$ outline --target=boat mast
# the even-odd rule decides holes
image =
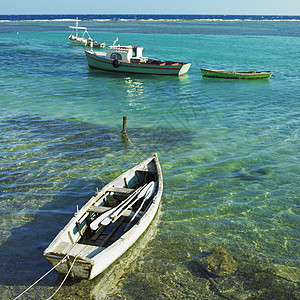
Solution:
[[[78,36],[78,17],[76,17],[76,39]]]

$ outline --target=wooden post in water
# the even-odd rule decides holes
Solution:
[[[126,144],[130,143],[133,148],[134,148],[136,152],[142,156],[139,152],[134,146],[130,140],[128,136],[126,131],[127,121],[127,117],[125,116],[123,116],[123,126],[121,134],[122,132],[122,139],[124,144]],[[125,182],[126,186],[128,185]]]
[[[123,116],[123,124],[122,135],[127,135],[126,131],[127,121],[127,117],[125,116]]]
[[[127,132],[126,131],[127,121],[127,117],[125,116],[123,116],[123,126],[121,134],[122,132],[122,138],[123,142],[127,144],[128,140]]]

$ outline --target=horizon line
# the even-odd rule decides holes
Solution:
[[[0,14],[0,16],[4,16],[25,15],[196,15],[194,16],[208,15],[215,16],[213,15],[230,16],[300,16],[300,14],[248,14],[243,14],[245,13],[240,14],[236,14],[206,13],[197,14],[191,13],[95,13],[44,13],[10,13],[8,14]]]

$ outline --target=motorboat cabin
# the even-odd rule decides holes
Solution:
[[[106,59],[117,60],[121,62],[130,63],[134,63],[147,62],[148,58],[149,57],[143,57],[142,54],[143,49],[142,47],[127,45],[126,46],[118,45],[117,46],[113,45],[108,47],[106,53]]]

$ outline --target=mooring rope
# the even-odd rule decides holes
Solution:
[[[142,158],[147,158],[142,154],[140,152],[134,145],[129,138],[127,133],[126,132],[122,132],[122,136],[132,147]]]
[[[66,275],[60,285],[52,295],[48,298],[46,299],[48,300],[52,299],[60,289],[63,285],[72,269],[78,256],[80,255],[78,254],[77,254],[72,263]]]
[[[65,261],[67,256],[67,255],[59,262],[47,272],[37,280],[30,286],[26,289],[19,295],[15,298],[13,299],[15,300],[22,296],[23,295],[34,286],[45,277],[51,272],[59,265]]]
[[[64,263],[69,255],[71,251],[76,244],[73,244],[73,245],[66,255],[63,257],[61,261],[60,261],[53,267],[37,280],[20,294],[16,297],[13,299],[15,300],[19,298],[23,295],[33,287],[40,281],[56,268],[58,266],[62,263]],[[77,255],[74,260],[68,272],[61,285],[53,295],[49,298],[47,300],[52,298],[57,292],[61,287],[63,283],[64,283],[72,268],[75,262],[75,261],[79,255],[81,253],[83,249],[77,254]]]

